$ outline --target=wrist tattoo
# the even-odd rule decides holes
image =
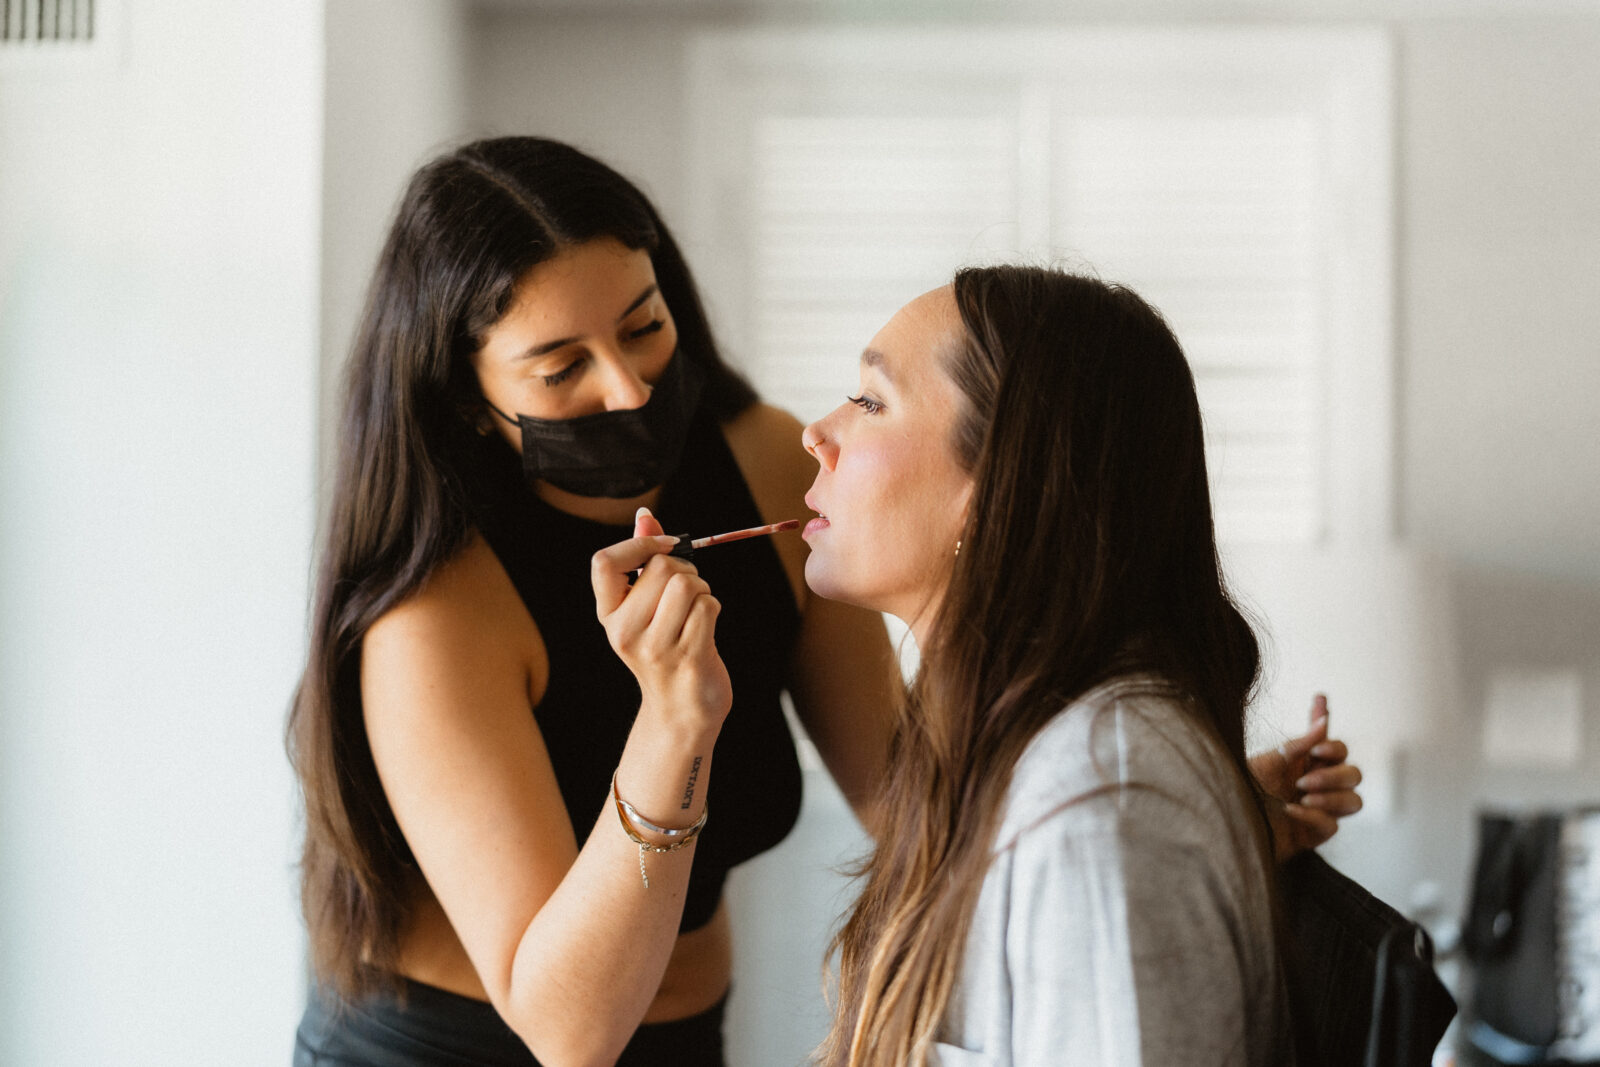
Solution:
[[[687,810],[691,806],[694,794],[695,787],[703,758],[697,755],[693,760],[690,774],[686,783],[680,810]]]

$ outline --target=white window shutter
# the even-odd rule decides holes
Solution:
[[[1162,310],[1184,347],[1194,373],[1206,420],[1208,464],[1220,535],[1227,539],[1309,541],[1319,534],[1322,522],[1323,466],[1318,377],[1326,355],[1319,332],[1319,141],[1314,123],[1303,114],[1064,117],[1053,141],[1052,216],[1054,244],[1079,250],[1105,280],[1126,283]]]
[[[970,259],[985,232],[1008,248],[1016,243],[1015,227],[1003,221],[1016,217],[1015,124],[984,117],[879,118],[868,116],[768,116],[757,123],[751,157],[748,316],[750,347],[743,364],[761,391],[808,421],[833,408],[853,385],[858,354],[886,319],[913,295],[946,281],[953,265]]]
[[[1360,35],[1216,33],[914,33],[751,31],[709,35],[695,50],[691,91],[693,185],[701,194],[689,221],[710,293],[729,295],[719,324],[734,343],[730,353],[768,398],[808,420],[832,408],[855,383],[858,353],[896,308],[966,264],[1003,259],[1060,263],[1128,284],[1163,311],[1186,349],[1201,395],[1218,532],[1225,541],[1301,544],[1384,528],[1389,510],[1388,391],[1386,223],[1372,213],[1387,197],[1382,102],[1383,48]]]

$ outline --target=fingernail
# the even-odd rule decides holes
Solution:
[[[654,535],[652,539],[659,544],[668,547],[675,546],[678,542],[678,537],[671,535],[666,535]]]
[[[1302,777],[1295,782],[1295,788],[1303,792],[1310,791],[1312,778],[1308,775]]]
[[[652,513],[647,506],[641,506],[636,510],[635,519],[637,521],[642,518],[652,517]]]

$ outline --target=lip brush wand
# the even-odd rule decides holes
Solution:
[[[669,554],[676,557],[690,559],[695,551],[713,546],[799,528],[800,520],[788,520],[781,522],[697,538],[692,538],[688,534],[678,536],[678,543]]]

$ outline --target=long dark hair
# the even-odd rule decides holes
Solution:
[[[531,137],[508,137],[470,143],[423,166],[409,182],[381,253],[346,373],[333,495],[313,606],[309,656],[289,716],[286,741],[305,801],[305,835],[301,867],[302,904],[318,979],[350,997],[392,982],[415,864],[382,791],[364,729],[359,682],[360,646],[370,624],[413,592],[465,543],[472,526],[466,496],[479,439],[471,428],[484,403],[468,359],[509,308],[517,283],[532,267],[573,246],[605,236],[650,254],[660,291],[677,324],[680,353],[707,371],[702,403],[719,419],[729,419],[757,399],[751,387],[721,361],[687,264],[648,198],[613,169],[563,143]]]
[[[1258,643],[1224,587],[1216,551],[1198,404],[1193,379],[1178,343],[1158,313],[1129,289],[1053,270],[1006,266],[960,271],[952,287],[965,332],[944,365],[965,400],[951,444],[975,481],[968,520],[894,737],[880,824],[891,827],[863,868],[865,889],[834,942],[840,958],[839,1009],[822,1060],[856,1067],[923,1063],[947,1007],[1014,765],[1030,739],[1067,704],[1109,678],[1137,674],[1159,679],[1221,744],[1245,794],[1251,789],[1244,749],[1244,709],[1259,673]],[[1266,863],[1265,815],[1246,834]]]

